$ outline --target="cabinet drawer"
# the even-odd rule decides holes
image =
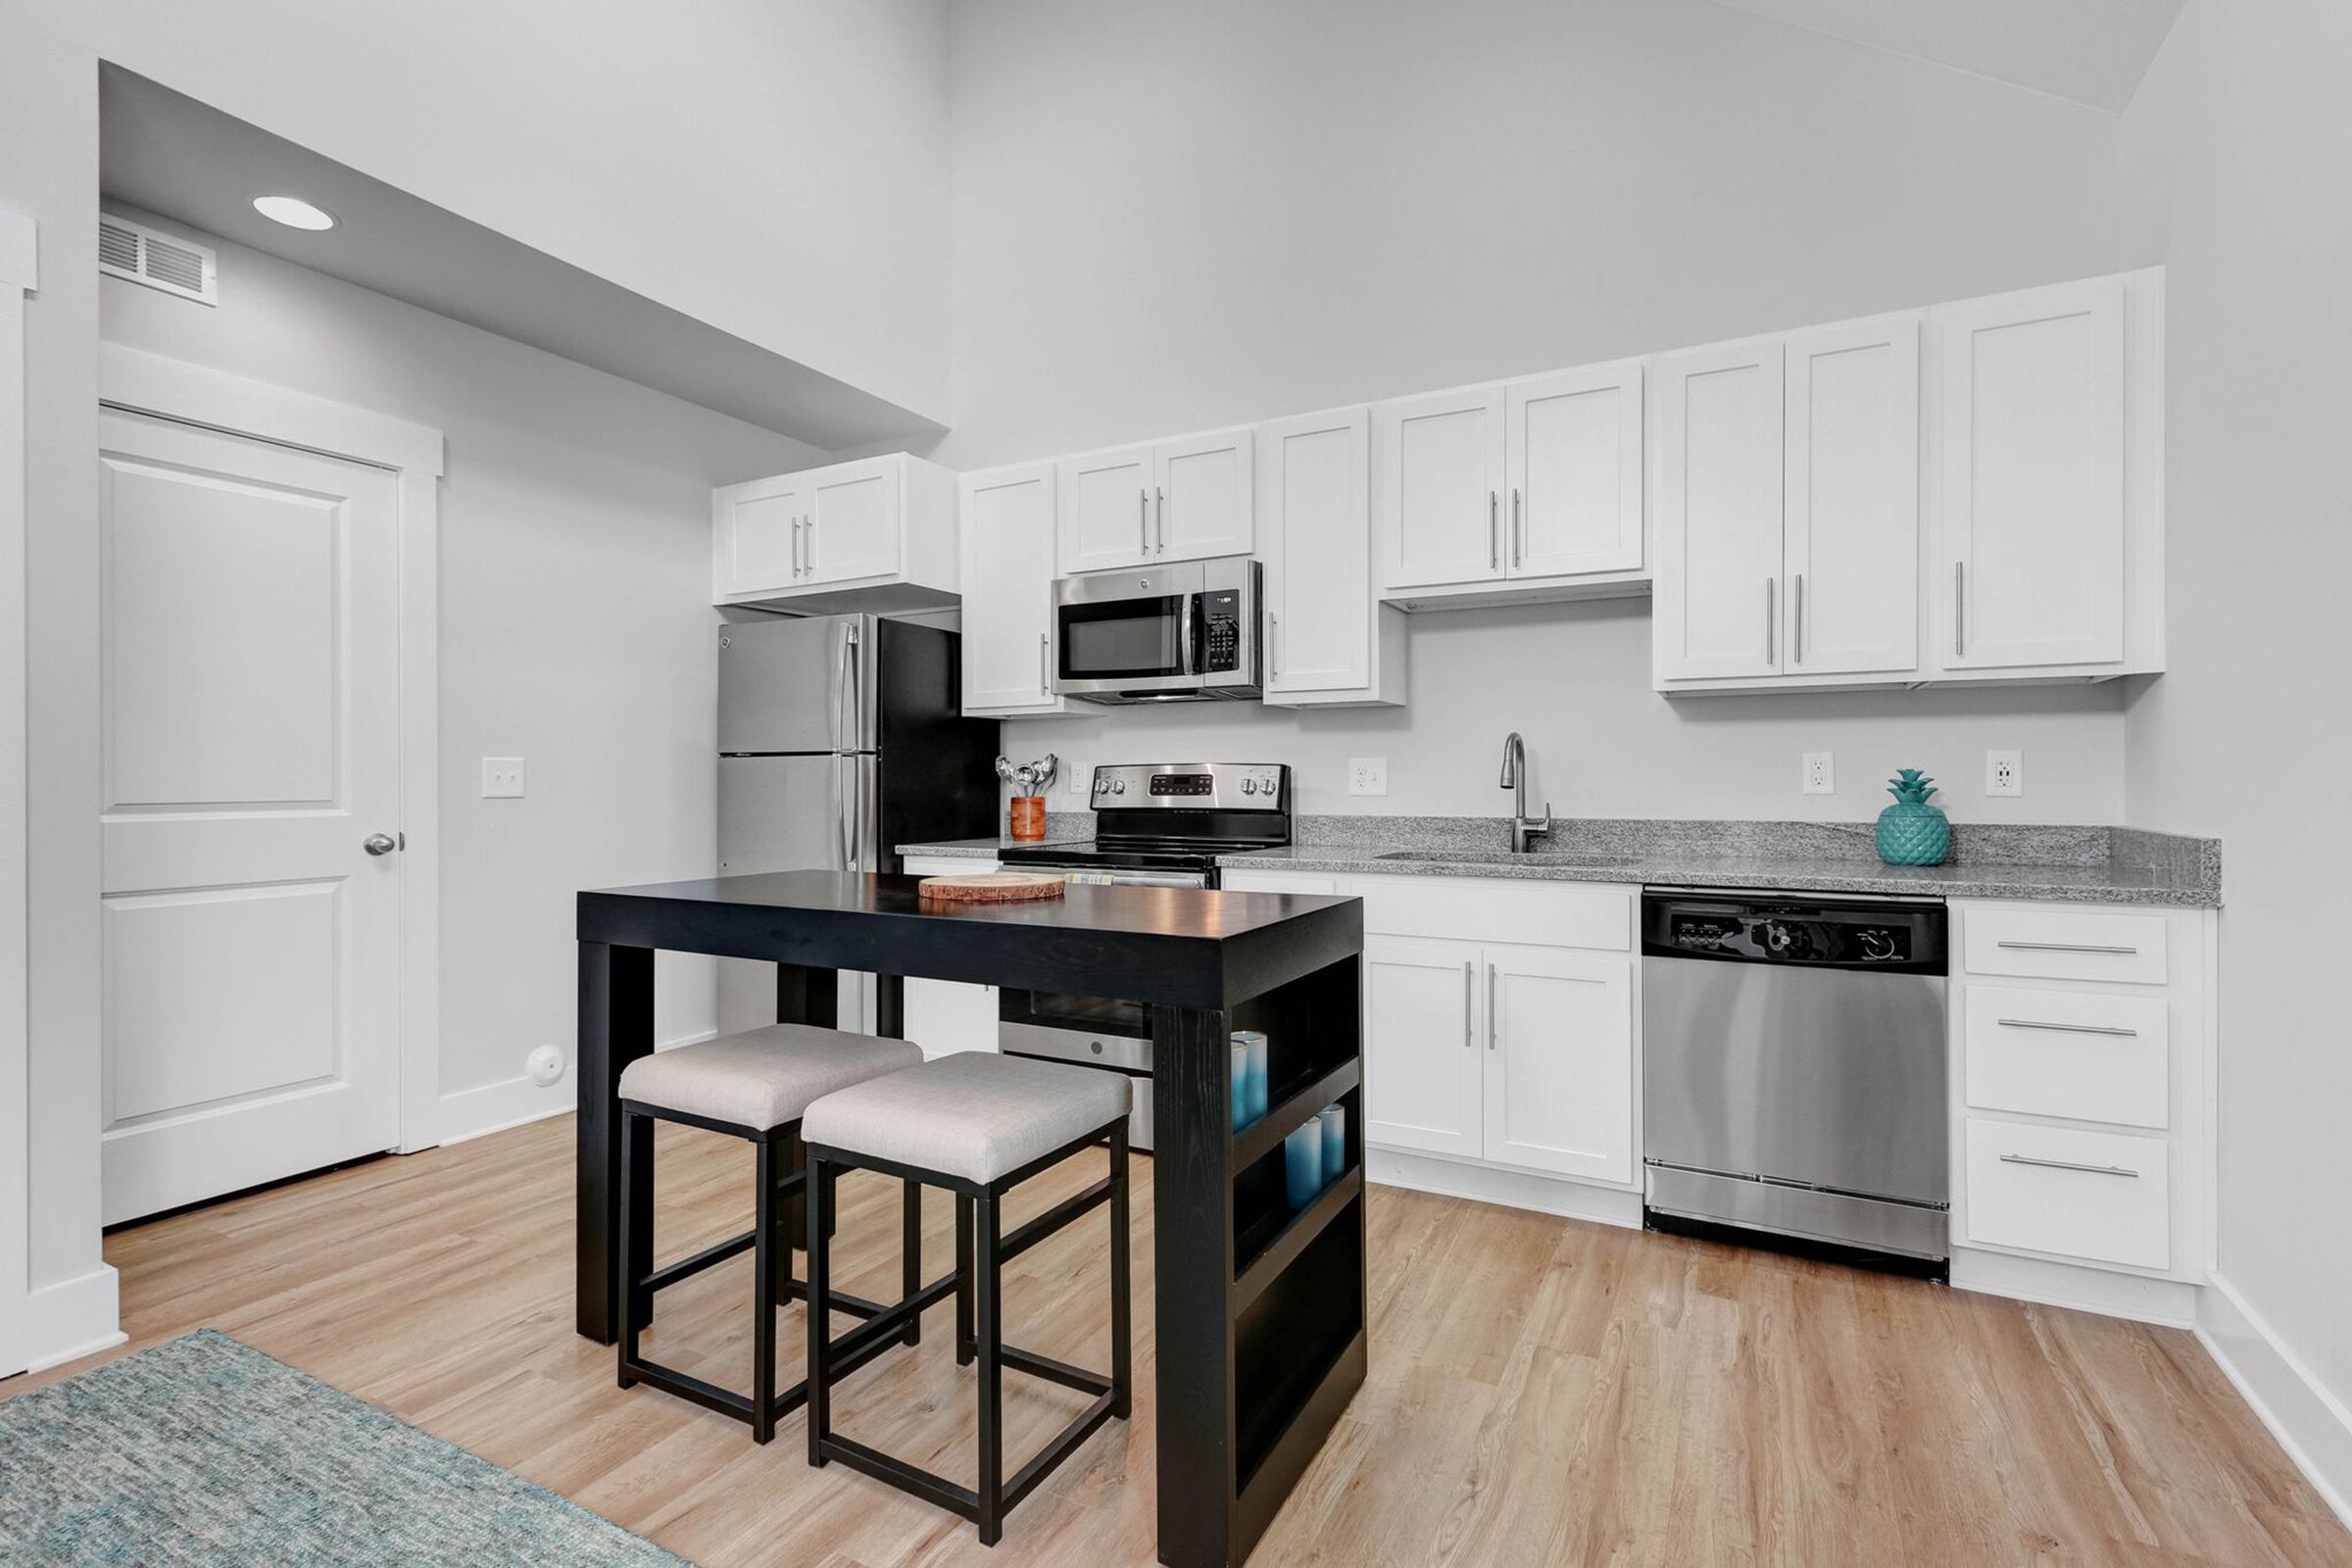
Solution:
[[[2170,1268],[2169,1144],[2165,1139],[1969,1118],[1965,1123],[1967,1233],[1971,1242],[2159,1270]]]
[[[1967,1104],[1978,1108],[2160,1128],[2170,1124],[2169,1003],[2156,997],[1971,986],[1964,993]]]
[[[1624,952],[1633,948],[1633,899],[1630,894],[1545,882],[1406,876],[1364,876],[1346,879],[1338,891],[1363,898],[1367,933]]]
[[[1983,906],[1967,909],[1964,919],[1964,964],[1969,973],[2156,985],[2167,981],[2167,924],[2163,915]]]

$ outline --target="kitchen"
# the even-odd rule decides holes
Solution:
[[[603,379],[463,349],[501,395],[461,401],[463,376],[372,365],[457,343],[309,280],[349,278],[335,234],[254,237],[112,151],[101,192],[74,156],[0,165],[0,200],[41,220],[40,290],[27,294],[27,1267],[42,1387],[81,1368],[73,1354],[125,1332],[139,1354],[211,1325],[696,1561],[755,1560],[798,1517],[801,1546],[891,1561],[920,1539],[985,1558],[939,1497],[804,1462],[801,1413],[757,1447],[740,1425],[657,1387],[612,1387],[614,1349],[571,1334],[573,1108],[593,1085],[574,896],[677,880],[863,866],[882,876],[1064,875],[1061,912],[957,917],[1118,923],[1114,905],[1360,908],[1360,1088],[1336,1086],[1341,1181],[1307,1195],[1291,1260],[1363,1291],[1368,1355],[1270,1515],[1226,1538],[1233,1560],[1884,1560],[1922,1554],[1904,1498],[1960,1559],[2338,1560],[2345,1424],[2339,1251],[2287,1218],[2339,1181],[2340,1068],[2316,972],[2288,965],[2310,865],[2334,846],[2250,781],[2311,784],[2341,760],[2325,684],[2254,629],[2308,626],[2340,543],[2322,523],[2323,383],[2286,337],[2328,318],[2303,267],[2331,243],[2292,193],[2342,134],[2301,75],[2340,24],[2315,8],[2154,6],[2129,22],[1984,20],[1955,33],[1860,15],[1863,7],[1221,6],[1183,19],[1049,1],[879,7],[870,27],[763,22],[842,63],[810,108],[649,69],[673,115],[768,126],[698,162],[668,137],[539,149],[518,191],[452,150],[360,130],[460,27],[459,114],[535,76],[536,113],[577,126],[560,85],[609,68],[577,57],[539,74],[462,24],[431,22],[368,72],[343,109],[279,96],[159,20],[85,24],[44,15],[20,99],[110,128],[180,113],[123,72],[364,169],[639,297],[566,336],[444,293],[437,312]],[[96,634],[60,612],[101,581],[85,436],[51,411],[106,401],[112,454],[152,416],[76,366],[149,377],[161,358],[297,388],[449,432],[442,482],[438,824],[404,804],[368,874],[406,878],[440,927],[407,925],[398,1119],[280,1173],[174,1143],[212,1112],[164,1069],[170,1010],[143,1005],[126,962],[178,900],[144,846],[152,802],[119,791],[94,837],[72,781],[103,775]],[[653,1061],[780,1020],[913,1043],[927,1067],[1107,1062],[1125,1097],[1134,1239],[1134,1404],[1065,1447],[996,1523],[1021,1557],[1149,1559],[1169,1548],[1157,1478],[1200,1452],[1155,1386],[1153,1348],[1183,1288],[1152,1218],[1166,1074],[1152,1011],[1174,997],[890,964],[864,936],[804,968],[839,992],[766,973],[778,956],[665,947],[642,997]],[[394,1194],[468,1216],[439,1283],[368,1321],[400,1374],[323,1317],[336,1248],[297,1243],[297,1197],[326,1212],[387,1202],[381,1246],[434,1255],[430,1219]],[[1007,1343],[1082,1370],[1107,1368],[1099,1214],[1005,1260]],[[876,1353],[844,1429],[970,1479],[971,1371],[938,1345]],[[728,1244],[753,1156],[708,1130],[664,1126],[656,1152],[662,1257]],[[691,1379],[744,1386],[744,1258],[664,1288],[650,1343]],[[79,248],[84,209],[219,254],[211,308],[110,274]],[[871,1168],[840,1182],[843,1287],[886,1303],[900,1289],[885,1232],[902,1208]],[[317,1255],[304,1305],[198,1281],[254,1264],[208,1214]],[[1092,1394],[1005,1381],[1004,1459],[1049,1447]],[[727,211],[792,285],[736,283],[716,245],[671,250]],[[1235,1245],[1276,1202],[1288,1137],[1250,1135]],[[808,725],[731,734],[734,694],[803,692]],[[695,18],[696,59],[756,61],[779,40]],[[964,1232],[936,1193],[914,1210],[934,1272]],[[760,195],[741,150],[788,144],[789,201]],[[760,118],[822,113],[868,130],[839,146]],[[728,660],[773,634],[800,641],[747,686]],[[1039,1180],[1033,1204],[1076,1203],[1102,1163]],[[1339,1265],[1335,1214],[1362,1225],[1361,1274]],[[2072,1433],[2069,1400],[2131,1450]]]

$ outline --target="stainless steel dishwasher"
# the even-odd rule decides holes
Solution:
[[[1948,1112],[1946,1079],[1946,915],[1942,903],[1847,896],[1651,889],[1642,900],[1644,1216],[1663,1229],[1723,1225],[1899,1259],[1930,1273],[1948,1257]]]

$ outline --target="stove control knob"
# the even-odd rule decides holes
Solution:
[[[1109,786],[1112,793],[1116,795],[1123,795],[1125,791],[1125,784],[1123,780],[1113,780]]]
[[[1241,782],[1241,791],[1246,795],[1251,795],[1256,793],[1258,787],[1255,778],[1245,776]]]

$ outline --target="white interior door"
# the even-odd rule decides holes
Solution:
[[[1374,408],[1381,528],[1386,545],[1385,585],[1389,589],[1489,580],[1504,576],[1500,507],[1505,466],[1505,393],[1500,383],[1395,400]]]
[[[1471,943],[1374,936],[1365,939],[1363,957],[1367,1141],[1380,1146],[1478,1157],[1482,1151],[1482,1052],[1484,1008],[1480,947]]]
[[[1776,673],[1781,617],[1783,350],[1778,340],[1700,349],[1662,357],[1654,364],[1658,561],[1653,595],[1654,668],[1660,678],[1685,679],[1759,676]]]
[[[398,483],[390,471],[144,416],[105,410],[101,425],[103,681],[103,1215],[109,1224],[393,1147],[399,1140],[401,905],[398,659]]]
[[[1542,577],[1640,569],[1643,557],[1642,436],[1642,370],[1640,362],[1621,362],[1518,380],[1508,385],[1508,568],[1511,576]]]
[[[1918,317],[1909,315],[1831,326],[1791,335],[1786,347],[1785,575],[1789,598],[1783,643],[1792,674],[1913,670],[1918,663],[1919,413]]]
[[[1489,1006],[1485,1158],[1579,1177],[1620,1183],[1633,1181],[1633,1076],[1632,963],[1625,958],[1593,956],[1547,949],[1499,946],[1485,950]]]

